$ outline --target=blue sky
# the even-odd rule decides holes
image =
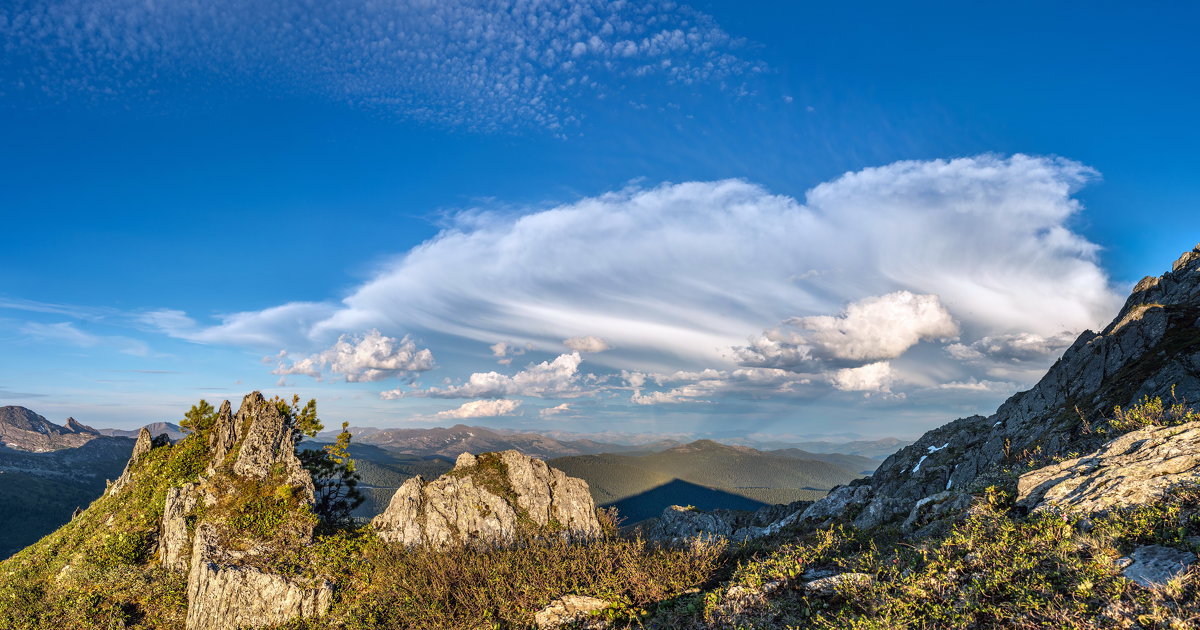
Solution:
[[[427,3],[62,0],[6,3],[0,13],[0,209],[6,229],[0,269],[0,404],[22,404],[60,421],[70,414],[93,425],[128,426],[178,417],[196,398],[235,398],[253,389],[318,397],[326,420],[381,426],[483,424],[536,430],[691,436],[912,435],[960,415],[989,412],[1010,393],[1030,386],[1079,331],[1107,323],[1133,281],[1160,272],[1200,239],[1192,213],[1200,206],[1195,25],[1199,10],[1179,3],[907,3],[443,2]]]

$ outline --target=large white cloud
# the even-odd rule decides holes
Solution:
[[[198,340],[242,342],[300,337],[315,342],[350,331],[377,328],[392,336],[426,330],[492,344],[498,339],[550,351],[583,330],[614,347],[593,360],[611,367],[644,371],[737,367],[733,347],[744,346],[747,337],[789,319],[804,323],[807,345],[789,344],[789,337],[772,340],[799,362],[816,355],[870,360],[890,357],[914,341],[952,335],[952,318],[960,325],[965,346],[985,336],[1028,334],[1046,337],[1103,324],[1121,304],[1096,259],[1097,247],[1071,230],[1071,220],[1081,207],[1071,194],[1095,174],[1076,162],[1056,158],[986,155],[952,160],[907,161],[850,173],[810,190],[803,203],[743,181],[693,182],[623,190],[528,214],[471,212],[463,222],[389,263],[339,303],[300,303],[226,317],[218,327],[194,327],[189,318],[166,331]],[[483,372],[441,394],[507,396],[509,376]],[[861,305],[861,317],[845,306],[876,296],[886,296]],[[884,324],[890,321],[903,333],[889,341]]]
[[[784,322],[785,327],[768,331],[752,340],[749,346],[735,349],[735,355],[745,365],[792,368],[811,365],[814,360],[823,359],[856,363],[863,363],[898,357],[920,341],[956,338],[960,332],[957,324],[936,295],[916,295],[908,291],[899,291],[880,296],[869,297],[850,304],[840,316],[824,315],[792,318]]]
[[[363,335],[342,335],[332,347],[324,351],[287,364],[282,362],[272,373],[282,375],[301,374],[320,379],[322,368],[343,376],[347,382],[366,382],[406,376],[433,369],[434,359],[431,350],[417,348],[415,342],[406,336],[400,339],[385,336],[377,330],[372,330]]]
[[[463,419],[504,416],[511,415],[522,405],[520,401],[508,399],[496,399],[494,400],[479,400],[467,402],[454,409],[437,412],[434,417],[440,419]]]
[[[888,392],[895,381],[895,373],[888,362],[883,361],[852,368],[844,368],[829,374],[829,381],[836,389],[844,391]]]

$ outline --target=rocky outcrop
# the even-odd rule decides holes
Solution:
[[[908,518],[919,501],[950,490],[971,491],[986,482],[999,469],[1034,454],[1049,456],[1095,450],[1105,439],[1094,430],[1115,405],[1125,406],[1145,396],[1169,398],[1173,391],[1181,399],[1200,401],[1200,245],[1180,258],[1166,275],[1139,281],[1117,317],[1101,332],[1084,331],[1034,388],[1011,397],[990,417],[975,416],[957,420],[925,434],[920,440],[889,457],[870,479],[868,492],[856,491],[852,497],[834,492],[825,500],[856,511],[855,524],[863,528]],[[818,501],[813,513],[833,511]]]
[[[1200,482],[1200,422],[1191,422],[1180,426],[1147,428],[1124,434],[1091,454],[1034,470],[1021,476],[1018,483],[1018,504],[1034,510],[1050,509],[1083,513],[1101,512],[1115,506],[1128,507],[1151,504],[1161,499],[1166,492],[1177,485]]]
[[[183,572],[189,571],[192,545],[187,526],[187,518],[197,507],[199,499],[199,484],[188,484],[181,487],[174,487],[167,490],[163,515],[159,533],[158,558],[164,567]]]
[[[709,511],[702,511],[690,506],[669,505],[658,517],[646,520],[631,527],[629,532],[643,536],[649,540],[673,546],[689,546],[697,540],[709,541],[723,539],[739,542],[760,538],[778,533],[783,528],[793,524],[812,502],[798,501],[789,504],[767,505],[753,512],[748,511],[721,509]]]
[[[600,530],[593,502],[586,483],[548,466],[541,461],[510,450],[499,453],[484,453],[477,457],[465,453],[459,457],[453,470],[434,481],[427,482],[419,476],[407,480],[397,491],[385,511],[371,522],[382,539],[411,545],[420,544],[443,546],[459,544],[495,544],[513,540],[527,525],[543,531],[558,532],[574,537],[596,536]]]
[[[162,518],[159,525],[157,556],[164,567],[187,573],[187,629],[192,630],[237,630],[285,623],[293,618],[323,614],[332,600],[332,586],[324,581],[315,582],[273,572],[274,561],[283,551],[311,543],[313,522],[302,507],[313,503],[314,484],[295,453],[296,433],[277,405],[256,392],[245,397],[236,415],[227,401],[222,405],[211,426],[195,439],[205,439],[208,460],[198,482],[167,489]],[[246,491],[264,491],[291,502],[280,512],[285,523],[269,538],[235,529],[228,518],[239,511]],[[109,491],[113,493],[137,481],[138,461],[154,448],[170,443],[165,435],[153,440],[143,428],[125,472]]]
[[[154,448],[169,445],[171,441],[164,435],[152,438],[148,430],[144,428],[140,431],[134,446],[130,459],[120,477],[110,485],[105,494],[115,495],[128,485],[132,481],[136,464],[144,455]]]
[[[221,536],[214,525],[205,523],[197,527],[187,588],[188,606],[186,625],[188,629],[235,630],[280,624],[295,618],[321,615],[328,609],[332,600],[332,585],[323,581],[308,583],[300,579],[266,572],[249,562],[247,556],[224,547]]]

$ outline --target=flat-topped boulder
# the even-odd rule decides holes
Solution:
[[[566,535],[575,538],[590,538],[600,533],[595,506],[585,481],[569,476],[537,459],[509,450],[504,452],[460,455],[453,470],[429,483],[419,476],[407,480],[397,491],[386,510],[371,522],[382,539],[411,545],[426,544],[442,547],[459,544],[502,544],[513,540],[521,533]]]
[[[1172,487],[1200,483],[1200,422],[1190,422],[1182,425],[1145,428],[1124,434],[1089,455],[1064,461],[1023,474],[1018,481],[1018,503],[1034,510],[1058,510],[1084,513],[1101,512],[1114,507],[1132,507],[1157,503]]]

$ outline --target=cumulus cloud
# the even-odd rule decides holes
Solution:
[[[607,342],[599,337],[589,335],[569,338],[563,341],[563,345],[569,349],[576,352],[598,353],[610,349],[610,347]]]
[[[580,395],[582,388],[582,379],[578,369],[582,360],[578,352],[559,356],[553,360],[529,365],[524,369],[511,376],[493,371],[473,374],[463,383],[442,388],[434,387],[424,390],[405,391],[398,389],[384,392],[380,395],[385,399],[410,397],[451,398],[498,398],[506,396],[526,396],[535,397]]]
[[[433,417],[441,419],[463,419],[504,416],[512,415],[521,405],[520,401],[508,399],[496,399],[494,400],[478,400],[465,403],[455,409],[438,412]]]
[[[895,381],[895,375],[889,362],[884,361],[853,368],[844,368],[829,374],[829,382],[837,389],[843,391],[888,392]]]
[[[566,403],[562,403],[553,407],[544,408],[539,411],[539,416],[544,418],[558,416],[572,412],[570,404]]]
[[[735,355],[745,365],[791,368],[809,365],[819,359],[860,363],[896,358],[922,340],[948,339],[957,337],[960,331],[957,323],[935,295],[917,295],[907,291],[898,291],[884,295],[867,298],[851,303],[840,316],[825,315],[793,318],[786,321],[783,328],[769,331],[758,337],[752,338],[749,346],[736,348]]]
[[[399,339],[383,335],[380,331],[373,329],[363,335],[342,335],[332,347],[324,351],[293,362],[289,365],[283,362],[272,373],[281,375],[300,374],[321,379],[323,368],[342,376],[349,382],[363,382],[378,381],[390,378],[401,378],[432,369],[434,365],[434,357],[429,349],[418,349],[414,341],[407,336]],[[287,357],[285,352],[280,358]]]
[[[0,6],[0,37],[6,44],[0,68],[16,76],[12,88],[60,99],[121,97],[148,98],[172,87],[176,78],[219,75],[237,81],[268,83],[279,88],[435,123],[489,131],[534,125],[554,130],[575,124],[580,116],[575,106],[580,99],[606,96],[619,80],[622,94],[636,92],[639,80],[655,90],[662,84],[723,86],[762,67],[739,56],[741,45],[706,14],[669,0],[638,2],[567,0],[514,4],[501,1],[376,2],[351,0],[334,4],[248,3],[235,0],[174,0],[166,3],[135,0],[61,0],[51,3],[7,3]]]

